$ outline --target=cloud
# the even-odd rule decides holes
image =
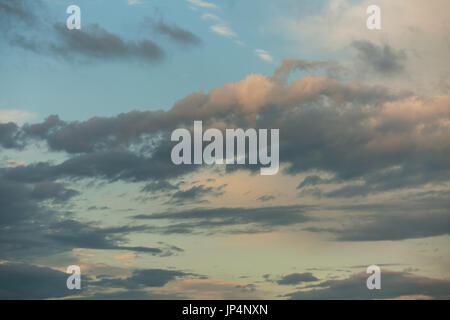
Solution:
[[[127,2],[130,6],[137,5],[143,3],[139,0],[127,0]]]
[[[111,33],[102,28],[97,23],[87,26],[80,30],[69,30],[62,24],[55,24],[54,29],[61,42],[50,46],[51,51],[56,54],[66,58],[70,58],[78,55],[82,57],[101,59],[134,58],[145,61],[152,62],[161,60],[164,56],[164,51],[156,44],[150,40],[143,40],[135,42],[126,41],[117,35]]]
[[[278,285],[297,285],[306,282],[312,282],[320,280],[311,274],[313,273],[307,272],[305,273],[294,273],[283,276],[281,279],[276,281]]]
[[[127,151],[122,151],[100,152],[76,156],[56,165],[44,162],[35,163],[29,165],[6,169],[1,169],[7,178],[14,181],[29,182],[37,182],[62,178],[78,179],[81,178],[98,178],[110,181],[117,181],[119,180],[133,182],[153,180],[180,176],[197,168],[189,166],[176,166],[170,160],[170,145],[165,146],[161,143],[161,149],[156,149],[152,157],[146,157]]]
[[[450,294],[450,281],[446,279],[437,279],[418,276],[405,272],[395,272],[387,270],[382,270],[381,277],[381,290],[368,290],[366,286],[366,281],[369,275],[365,273],[359,273],[342,280],[332,280],[326,281],[314,286],[310,286],[312,289],[290,293],[286,296],[292,299],[304,300],[315,299],[325,300],[332,299],[345,300],[380,299],[392,299],[409,296],[428,297],[436,299],[448,299]]]
[[[335,76],[344,69],[338,63],[331,61],[310,61],[299,59],[283,59],[281,66],[276,69],[273,76],[274,80],[282,84],[286,83],[288,78],[291,73],[298,70],[301,71],[314,71],[320,69],[325,69],[330,76]]]
[[[10,28],[18,22],[23,26],[26,25],[30,25],[34,23],[38,20],[37,16],[33,14],[40,5],[40,1],[34,1],[31,3],[21,0],[12,1],[4,0],[0,0],[0,21],[1,31],[5,33],[6,29],[10,30]]]
[[[174,282],[172,287],[175,292],[182,292],[190,298],[188,299],[201,300],[215,299],[218,300],[237,300],[241,299],[248,300],[261,300],[261,298],[256,290],[255,285],[250,283],[234,282],[223,281],[211,279],[179,279],[178,281]]]
[[[91,283],[93,285],[104,287],[112,288],[141,289],[148,287],[163,287],[169,282],[181,277],[198,277],[191,273],[187,273],[180,271],[160,269],[144,269],[142,270],[135,270],[132,275],[126,278],[117,278],[103,277],[99,280]]]
[[[157,293],[146,291],[147,288],[153,288],[162,287],[171,281],[182,278],[205,278],[202,276],[175,270],[157,269],[142,269],[134,270],[130,276],[121,278],[102,275],[98,276],[94,279],[85,275],[82,269],[81,278],[82,290],[71,290],[67,289],[66,282],[69,275],[63,272],[46,267],[24,264],[26,263],[7,263],[0,263],[0,299],[35,299],[68,298],[97,299],[162,299],[187,298],[179,294],[161,293]],[[111,289],[123,289],[126,291],[115,291]]]
[[[5,163],[6,167],[14,167],[26,165],[26,163],[22,161],[6,160]]]
[[[219,7],[213,3],[205,1],[199,0],[187,0],[190,4],[198,7],[212,9],[216,9]]]
[[[450,211],[446,209],[437,210],[425,209],[418,212],[408,212],[406,211],[401,214],[394,212],[383,213],[381,207],[376,213],[368,216],[364,216],[357,218],[353,217],[353,223],[340,229],[334,228],[306,228],[305,230],[316,232],[329,232],[335,236],[336,240],[341,241],[395,241],[409,239],[431,237],[450,234]]]
[[[303,181],[297,186],[297,189],[301,189],[307,187],[320,185],[333,183],[334,182],[338,182],[334,179],[324,179],[319,176],[315,175],[311,175],[306,177],[305,177]]]
[[[305,76],[288,84],[278,81],[286,78],[293,69],[338,68],[334,63],[296,60],[285,60],[272,78],[261,75],[250,75],[237,83],[227,83],[208,92],[193,93],[178,101],[167,111],[134,111],[113,117],[96,117],[86,121],[63,122],[55,115],[40,123],[22,126],[21,130],[10,124],[1,141],[10,147],[19,146],[29,139],[44,139],[52,150],[79,154],[59,165],[35,164],[14,171],[16,177],[41,175],[45,172],[56,177],[81,177],[94,176],[110,180],[143,181],[149,179],[163,179],[178,177],[196,169],[191,166],[174,166],[170,160],[170,151],[173,143],[169,141],[169,133],[176,128],[185,127],[192,130],[193,120],[202,120],[205,128],[209,127],[222,128],[229,127],[280,128],[280,160],[287,174],[294,174],[316,170],[322,171],[334,177],[336,182],[350,182],[355,186],[347,185],[324,194],[329,197],[361,195],[423,185],[428,183],[448,181],[450,177],[448,136],[450,128],[448,124],[450,96],[440,96],[427,99],[413,96],[410,92],[392,90],[384,86],[372,86],[354,82],[347,83],[325,76]],[[251,166],[243,166],[236,169],[252,169]]]
[[[2,178],[0,178],[0,204],[2,208],[2,212],[0,215],[0,226],[7,226],[12,224],[19,223],[27,219],[37,219],[45,217],[50,212],[40,207],[36,198],[32,196],[34,190],[29,186],[21,183],[9,181]]]
[[[263,60],[267,62],[273,63],[274,61],[274,60],[270,54],[266,51],[261,49],[256,49],[255,52],[256,55]]]
[[[0,123],[6,123],[13,122],[18,124],[22,124],[26,121],[33,119],[35,116],[34,114],[29,112],[18,110],[0,110]]]
[[[389,75],[394,75],[405,71],[405,61],[407,57],[404,51],[397,52],[390,46],[385,44],[384,46],[374,44],[366,40],[360,40],[358,41],[353,41],[351,45],[357,52],[357,57],[359,60],[362,72],[367,72],[367,69],[379,74],[388,76]]]
[[[30,197],[40,200],[44,200],[51,199],[57,202],[65,202],[72,198],[72,197],[76,196],[81,193],[72,189],[67,189],[62,183],[50,182],[41,182],[34,184],[33,190]]]
[[[9,45],[22,48],[38,54],[55,55],[73,61],[96,59],[133,59],[148,62],[159,62],[166,56],[164,50],[155,43],[149,39],[137,41],[128,41],[119,36],[108,31],[96,24],[88,25],[79,30],[68,30],[64,23],[60,22],[52,24],[50,18],[42,19],[38,18],[47,11],[44,1],[35,1],[31,4],[22,0],[17,0],[12,4],[7,1],[0,2],[0,14],[3,30],[12,29],[12,32],[3,32],[3,36]],[[45,39],[39,35],[46,33]]]
[[[58,298],[78,294],[83,291],[77,290],[69,290],[65,284],[69,275],[63,272],[46,267],[42,267],[20,263],[0,263],[0,299],[17,299],[21,300],[26,299],[39,299]]]
[[[202,14],[201,18],[204,20],[223,21],[220,19],[222,18],[220,18],[216,15],[209,13],[204,13],[206,14]]]
[[[150,229],[146,226],[126,226],[102,228],[93,222],[80,222],[69,218],[71,213],[60,209],[59,211],[43,204],[44,200],[52,200],[60,204],[67,204],[73,196],[78,195],[77,191],[65,188],[63,184],[54,182],[48,182],[28,183],[13,181],[6,179],[0,174],[0,205],[2,209],[0,216],[0,258],[29,257],[69,251],[75,248],[83,248],[113,250],[123,250],[141,252],[159,256],[166,256],[178,253],[182,249],[172,246],[159,245],[155,247],[127,246],[126,236],[134,232],[146,232]]]
[[[237,38],[237,34],[233,31],[227,26],[222,24],[220,25],[214,25],[210,27],[211,31],[212,31],[217,34],[228,38]]]
[[[23,146],[22,145],[19,139],[19,128],[16,123],[11,122],[7,122],[9,123],[0,123],[0,146],[4,148],[20,148]]]
[[[153,28],[155,31],[163,35],[168,36],[172,40],[180,44],[185,45],[198,45],[202,43],[202,40],[197,36],[191,32],[187,30],[183,29],[179,27],[175,24],[168,25],[164,21],[160,20],[159,22],[153,24]]]
[[[220,196],[224,194],[223,189],[227,185],[222,185],[216,188],[209,186],[201,185],[197,185],[199,186],[194,186],[186,190],[179,190],[172,194],[170,201],[167,203],[174,204],[182,204],[195,201],[197,203],[202,202],[206,202],[201,199],[208,195],[216,197]]]
[[[165,192],[169,191],[176,190],[178,189],[178,185],[176,186],[166,181],[157,180],[159,181],[152,182],[144,186],[141,191],[146,192]]]
[[[272,207],[246,208],[203,208],[193,209],[176,212],[167,212],[148,215],[142,214],[133,217],[137,220],[168,220],[174,223],[165,227],[152,229],[154,232],[171,233],[190,233],[199,230],[205,232],[210,232],[213,228],[215,231],[236,233],[245,232],[268,232],[278,227],[287,226],[309,222],[315,220],[305,213],[309,207],[305,206],[274,206]]]
[[[389,81],[390,85],[407,87],[423,94],[442,94],[446,89],[436,81],[450,72],[450,62],[447,58],[450,54],[450,46],[448,46],[448,20],[446,12],[450,9],[450,3],[445,0],[438,0],[429,3],[419,0],[397,3],[387,0],[378,0],[377,5],[381,8],[382,24],[382,29],[375,32],[365,27],[368,16],[365,9],[374,3],[369,0],[360,1],[340,0],[330,0],[317,14],[306,16],[300,20],[294,13],[290,18],[285,18],[275,21],[294,46],[304,51],[306,44],[311,54],[325,51],[343,57],[341,61],[346,65],[355,67],[354,61],[359,62],[358,54],[351,56],[355,49],[351,44],[355,41],[368,41],[375,46],[376,54],[369,53],[370,67],[363,70],[357,62],[355,76],[374,82],[384,82],[386,75],[390,75]],[[380,65],[386,71],[389,64],[401,72],[379,73]],[[386,56],[391,56],[395,60],[385,60]]]
[[[322,209],[332,212],[345,212],[345,216],[340,215],[334,222],[337,227],[330,227],[312,226],[304,229],[313,232],[328,232],[338,241],[395,241],[448,235],[450,231],[450,202],[449,191],[445,189],[440,191],[431,190],[411,192],[404,194],[396,194],[395,199],[385,200],[381,203],[377,202],[366,202],[358,204],[324,206]]]
[[[94,292],[93,294],[76,299],[80,300],[184,300],[188,299],[184,294],[175,292],[169,293],[156,293],[143,290],[130,290],[123,290],[112,292],[108,291]]]
[[[113,117],[97,117],[84,121],[65,122],[53,115],[40,123],[20,126],[10,123],[0,141],[9,147],[20,146],[38,140],[46,141],[50,150],[66,152],[67,159],[59,163],[40,162],[14,168],[1,168],[0,173],[7,181],[30,184],[66,179],[94,178],[108,181],[145,182],[152,193],[158,188],[172,188],[156,182],[180,178],[201,166],[176,166],[171,162],[170,152],[174,143],[169,141],[170,131],[183,126],[191,131],[193,120],[203,120],[204,129],[211,127],[223,129],[232,127],[280,128],[280,159],[284,174],[293,175],[304,173],[310,175],[297,187],[301,189],[328,184],[326,190],[315,190],[321,195],[328,198],[364,197],[378,193],[389,192],[445,183],[450,179],[448,126],[450,97],[444,95],[431,98],[414,97],[410,92],[393,90],[388,87],[341,81],[325,76],[306,76],[288,83],[282,83],[276,80],[284,78],[294,69],[334,68],[334,63],[287,60],[275,72],[273,77],[250,75],[237,83],[227,83],[208,92],[193,93],[178,101],[168,111],[134,111]],[[210,228],[221,228],[227,232],[263,232],[282,225],[277,219],[271,220],[263,214],[254,217],[254,209],[243,208],[211,209],[210,214],[224,213],[236,218],[232,221],[224,216],[208,221],[200,216],[185,218],[176,215],[156,215],[149,219],[163,218],[176,222],[164,227],[153,227],[152,231],[167,233],[183,233]],[[199,201],[218,192],[205,184],[187,189],[173,189],[166,204]],[[405,238],[444,234],[445,223],[435,228],[430,225],[428,233],[419,227],[416,233],[405,231],[398,237]],[[302,222],[287,208],[279,208],[279,217],[286,217],[286,225]],[[433,224],[446,217],[442,210],[444,203],[437,202],[441,207],[429,213]],[[320,172],[331,178],[314,177],[310,172]],[[241,210],[248,213],[247,219],[236,214]],[[239,170],[252,170],[251,166],[240,166]],[[344,239],[337,229],[329,231]],[[408,218],[398,215],[396,223]],[[405,220],[405,225],[416,222]],[[387,234],[386,239],[396,239]]]
[[[275,199],[275,196],[271,195],[264,195],[256,199],[259,201],[266,202],[266,201],[270,201]]]
[[[59,222],[53,223],[50,227],[51,233],[46,237],[57,243],[66,247],[73,248],[105,249],[110,250],[124,250],[147,253],[157,256],[168,256],[178,252],[183,251],[179,248],[175,247],[160,248],[154,247],[128,246],[122,245],[127,242],[124,236],[134,232],[139,232],[146,231],[148,227],[142,226],[126,226],[102,228],[95,227],[94,223],[83,223],[73,220],[64,220]]]

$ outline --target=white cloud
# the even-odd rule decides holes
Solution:
[[[256,55],[263,60],[267,62],[273,63],[274,61],[273,57],[266,51],[261,49],[256,49],[255,52]]]
[[[212,30],[212,31],[222,36],[224,36],[230,38],[237,38],[237,36],[228,26],[224,25],[214,25],[209,28]]]
[[[406,54],[405,60],[407,71],[406,77],[391,80],[392,84],[397,83],[421,93],[438,90],[450,92],[445,85],[450,80],[450,37],[448,33],[450,26],[448,15],[450,4],[449,0],[436,0],[430,1],[416,0],[402,1],[380,0],[376,3],[381,9],[381,30],[368,30],[366,23],[368,16],[366,10],[369,5],[373,4],[373,0],[365,0],[356,4],[349,0],[330,0],[327,7],[317,15],[306,17],[300,20],[296,17],[277,19],[274,24],[282,27],[288,36],[290,41],[300,48],[300,52],[312,54],[317,51],[325,51],[340,54],[347,58],[347,64],[353,64],[352,54],[347,55],[351,43],[355,40],[363,40],[379,45],[388,45],[397,50],[403,50]]]
[[[128,4],[131,5],[135,5],[143,3],[139,0],[127,0]]]
[[[34,118],[35,116],[34,114],[29,112],[18,110],[0,110],[0,123],[4,123],[13,122],[20,124],[24,123],[24,122]]]
[[[221,19],[216,15],[210,13],[206,13],[202,15],[202,19],[204,20],[208,20],[221,21]]]
[[[218,8],[218,6],[212,3],[200,0],[187,0],[190,4],[198,7],[207,8]]]

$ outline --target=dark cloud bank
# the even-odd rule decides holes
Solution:
[[[309,286],[308,290],[296,291],[285,296],[288,298],[302,300],[318,299],[325,300],[331,299],[346,300],[391,299],[402,298],[443,299],[445,300],[449,299],[450,285],[450,281],[419,276],[406,272],[395,272],[387,270],[382,272],[381,290],[368,290],[366,286],[367,274],[363,273],[355,274],[348,278],[341,280],[332,280],[321,282],[320,284]]]
[[[69,274],[54,269],[21,263],[5,263],[0,265],[0,299],[5,299],[9,300],[18,299],[45,299],[66,298],[70,299],[82,297],[84,299],[178,299],[187,298],[179,294],[163,294],[153,293],[144,290],[151,288],[161,288],[171,281],[181,278],[205,278],[202,276],[177,270],[157,269],[140,269],[134,270],[130,276],[120,278],[116,277],[100,276],[94,279],[81,273],[81,290],[71,290],[67,289],[66,282]]]
[[[200,166],[174,165],[169,156],[174,143],[169,141],[170,131],[180,127],[191,129],[194,120],[202,120],[205,127],[226,127],[280,128],[280,160],[285,166],[284,174],[294,175],[315,170],[328,173],[332,178],[311,175],[299,183],[298,190],[306,190],[332,184],[338,185],[332,191],[320,192],[322,196],[330,198],[366,197],[381,193],[432,185],[439,186],[450,180],[450,155],[449,128],[444,120],[450,118],[450,98],[445,96],[426,99],[415,97],[409,92],[395,91],[386,87],[343,82],[324,76],[307,76],[288,84],[284,82],[291,70],[337,67],[331,63],[287,60],[276,72],[272,78],[254,74],[237,83],[229,83],[205,93],[193,93],[178,101],[167,111],[134,111],[113,117],[95,117],[85,121],[66,122],[55,115],[40,123],[18,126],[14,123],[2,124],[0,140],[4,148],[23,148],[37,141],[45,141],[50,150],[64,153],[70,157],[61,163],[40,162],[18,167],[0,169],[0,176],[5,183],[38,188],[31,196],[49,197],[51,184],[63,179],[71,181],[83,178],[95,178],[108,181],[146,182],[143,192],[157,192],[158,188],[171,193],[166,204],[177,204],[200,201],[206,196],[220,196],[224,191],[203,184],[181,189],[172,181],[197,170]],[[355,229],[308,228],[313,232],[331,232],[338,240],[395,240],[448,234],[449,226],[448,203],[442,202],[443,197],[438,197],[438,201],[415,201],[415,211],[407,217],[411,209],[405,206],[407,199],[389,207],[390,214],[375,214]],[[288,207],[263,208],[254,216],[258,209],[234,208],[220,208],[204,209],[207,215],[203,219],[201,210],[190,218],[190,211],[150,216],[146,219],[166,219],[175,223],[161,232],[191,232],[195,227],[248,225],[247,232],[310,221],[303,216],[292,215]],[[53,197],[66,200],[76,195],[76,190],[66,189]],[[384,228],[384,232],[380,231],[385,224],[395,225],[399,228]],[[239,166],[239,170],[253,169],[248,166]],[[246,212],[245,218],[240,216],[240,212]],[[270,220],[264,212],[271,212]],[[214,217],[220,210],[223,215]],[[261,197],[261,201],[273,199]]]

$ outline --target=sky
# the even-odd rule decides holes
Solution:
[[[0,283],[0,299],[450,299],[450,25],[448,0],[419,1],[295,0],[175,0],[83,0],[0,0]],[[260,175],[260,165],[175,165],[171,160],[171,132],[178,128],[192,129],[194,121],[201,120],[204,128],[279,129],[280,169],[276,175]],[[68,30],[66,8],[73,3],[81,8],[81,30]],[[374,3],[381,8],[381,30],[368,30],[366,8]],[[381,267],[381,290],[368,290],[366,268],[372,264]],[[81,268],[81,289],[68,290],[66,269],[73,264]]]

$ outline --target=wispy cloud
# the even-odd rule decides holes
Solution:
[[[217,34],[230,38],[237,38],[237,34],[231,30],[228,26],[221,24],[223,25],[214,25],[210,27],[211,30]]]
[[[190,4],[198,7],[207,8],[218,8],[218,6],[212,3],[200,0],[187,0]]]
[[[208,13],[206,13],[202,15],[202,19],[205,20],[211,20],[218,21],[222,21],[221,18],[214,14]]]
[[[174,24],[169,24],[165,22],[161,19],[159,22],[155,22],[148,20],[152,26],[154,31],[158,33],[166,36],[173,41],[180,44],[185,45],[197,45],[201,44],[202,40],[198,36],[194,34],[190,31],[182,28]]]
[[[128,5],[137,5],[143,3],[139,0],[127,0]]]
[[[0,123],[4,123],[13,122],[20,124],[35,117],[35,114],[28,112],[19,110],[9,109],[7,110],[0,110]]]
[[[255,54],[261,59],[267,62],[273,63],[274,61],[273,57],[266,51],[261,49],[255,49]]]

